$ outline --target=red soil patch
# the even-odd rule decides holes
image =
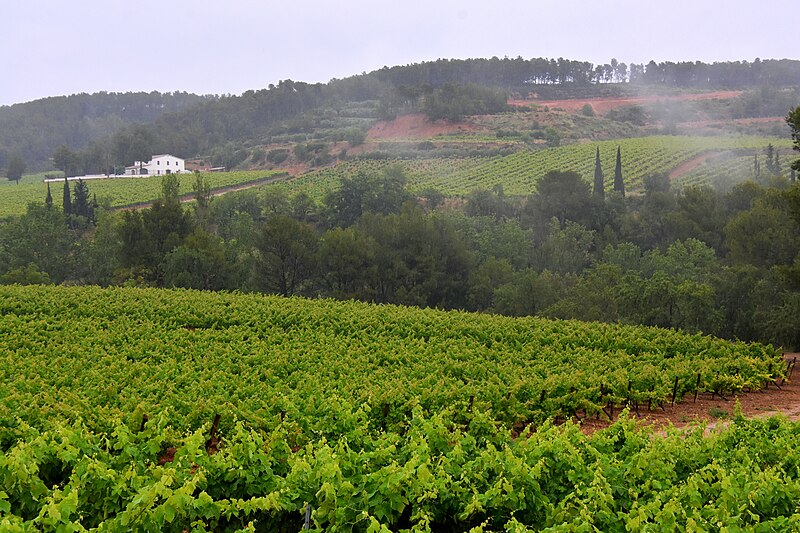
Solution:
[[[391,121],[382,121],[375,124],[369,131],[367,135],[368,140],[398,139],[407,138],[428,138],[440,135],[475,132],[479,129],[472,124],[462,122],[456,123],[442,120],[431,122],[424,114],[412,114],[398,117]]]
[[[687,395],[683,402],[672,405],[666,402],[663,408],[655,406],[649,411],[646,405],[640,407],[638,415],[631,410],[631,415],[645,423],[660,428],[671,426],[682,427],[699,422],[708,422],[710,426],[725,424],[725,418],[718,418],[723,412],[732,417],[738,400],[743,415],[750,417],[763,417],[781,414],[794,422],[800,420],[800,384],[795,381],[785,381],[778,386],[773,384],[762,390],[746,393],[741,393],[729,396],[725,399],[706,393],[699,394],[696,403],[692,395]],[[587,419],[582,422],[583,430],[589,433],[608,426],[610,422],[606,416],[601,414],[601,419]],[[785,354],[787,362],[798,354]],[[618,410],[614,412],[615,417],[619,414]]]
[[[678,124],[683,128],[700,128],[718,125],[728,125],[737,124],[741,125],[758,124],[766,124],[774,122],[784,122],[785,117],[779,116],[774,117],[760,117],[736,119],[716,120],[709,120],[685,122]]]
[[[675,180],[689,173],[697,168],[713,157],[721,154],[725,152],[714,151],[706,152],[699,155],[680,164],[669,172],[669,180]]]
[[[696,93],[677,95],[652,95],[616,98],[608,97],[589,99],[545,100],[532,99],[510,100],[508,104],[518,106],[529,106],[534,104],[551,108],[560,108],[570,112],[579,112],[586,104],[590,104],[595,112],[602,115],[615,108],[622,106],[647,104],[662,101],[694,101],[714,99],[725,100],[737,97],[743,92],[739,91],[716,91],[718,92]]]

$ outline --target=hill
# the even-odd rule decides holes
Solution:
[[[153,122],[163,114],[181,111],[206,99],[200,96],[183,92],[161,94],[155,91],[150,93],[113,93],[79,94],[61,97],[54,97],[8,106],[0,106],[0,168],[5,169],[9,156],[18,155],[26,161],[29,170],[52,170],[52,164],[48,162],[59,145],[64,145],[74,150],[84,149],[92,142],[107,138],[121,129],[132,124],[144,124]]]
[[[49,170],[48,160],[60,144],[81,152],[85,172],[131,163],[129,145],[135,145],[145,153],[173,153],[182,157],[214,157],[225,166],[234,167],[250,156],[252,147],[288,139],[297,142],[322,129],[327,137],[353,136],[353,130],[365,132],[374,120],[421,110],[431,115],[453,118],[502,110],[501,94],[516,100],[535,96],[545,101],[569,98],[638,98],[643,91],[750,90],[800,85],[800,62],[784,60],[706,64],[700,62],[635,65],[613,61],[605,66],[567,59],[493,59],[443,60],[383,69],[323,84],[311,84],[286,80],[258,91],[248,91],[240,96],[204,97],[182,93],[163,95],[156,93],[77,95],[47,99],[0,108],[0,168],[4,168],[11,155],[20,155],[32,170]],[[757,104],[741,107],[745,116],[764,116]],[[143,130],[130,125],[154,123]],[[236,151],[246,150],[245,157],[231,156]],[[758,100],[770,100],[764,93]],[[772,116],[786,113],[783,108]]]

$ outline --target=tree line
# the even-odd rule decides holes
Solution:
[[[457,118],[464,114],[503,111],[499,98],[507,94],[525,96],[535,91],[552,98],[606,94],[612,88],[624,92],[624,87],[641,84],[686,88],[749,88],[800,85],[800,62],[793,60],[763,60],[714,63],[693,62],[630,64],[614,60],[600,65],[562,58],[494,58],[489,59],[441,60],[383,68],[370,73],[314,84],[285,80],[264,89],[248,91],[239,96],[202,97],[185,93],[106,93],[50,98],[0,108],[0,168],[6,168],[11,156],[19,157],[32,169],[45,169],[59,145],[79,154],[75,167],[81,172],[98,172],[131,163],[133,152],[139,155],[143,137],[151,153],[172,153],[185,158],[208,153],[227,142],[260,139],[279,131],[286,132],[287,122],[319,108],[339,109],[346,102],[380,102],[373,116],[392,116],[391,108],[426,101],[425,111],[433,118]],[[488,88],[489,92],[477,90],[476,86]]]
[[[76,151],[84,148],[94,141],[107,138],[128,125],[151,123],[163,114],[180,111],[209,98],[183,92],[164,93],[148,92],[78,94],[69,96],[51,97],[9,106],[0,106],[0,169],[5,169],[13,157],[20,159],[32,170],[50,170],[48,160],[60,144]]]
[[[201,177],[195,177],[195,203],[189,208],[178,202],[177,175],[164,176],[162,198],[147,209],[125,211],[95,210],[96,226],[86,217],[67,212],[51,203],[31,204],[25,215],[5,220],[0,227],[0,281],[183,287],[207,290],[236,290],[345,299],[496,313],[632,323],[685,329],[734,338],[769,341],[799,347],[800,273],[799,252],[800,186],[780,176],[741,184],[724,193],[701,187],[673,191],[666,175],[649,176],[640,196],[610,190],[601,195],[583,177],[571,172],[550,172],[539,180],[537,190],[527,197],[507,197],[501,188],[475,191],[456,205],[443,206],[444,197],[433,189],[414,196],[406,190],[403,167],[395,166],[377,175],[358,174],[347,179],[319,204],[302,193],[291,197],[278,188],[232,193],[212,199]],[[90,196],[81,184],[81,198]]]

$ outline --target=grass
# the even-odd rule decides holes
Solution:
[[[150,176],[142,178],[115,178],[104,180],[91,180],[87,182],[91,194],[96,195],[99,203],[111,207],[121,207],[156,200],[161,194],[161,176]],[[6,184],[0,196],[0,217],[24,214],[27,204],[35,202],[44,203],[47,191],[47,184],[42,181],[43,176],[39,178],[25,176],[18,185],[12,183]],[[203,177],[210,185],[212,190],[246,183],[281,175],[280,171],[262,171],[203,173]],[[180,175],[180,194],[192,193],[192,186],[195,179],[193,175]],[[54,205],[61,205],[63,196],[63,182],[50,183]]]

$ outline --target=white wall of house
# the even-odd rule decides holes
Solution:
[[[166,154],[153,156],[148,164],[150,175],[160,175],[185,172],[185,167],[184,160],[168,154]]]
[[[185,173],[185,160],[168,154],[162,154],[160,155],[152,156],[151,160],[145,163],[136,161],[133,166],[126,167],[125,175],[143,175],[156,176],[177,173]]]

